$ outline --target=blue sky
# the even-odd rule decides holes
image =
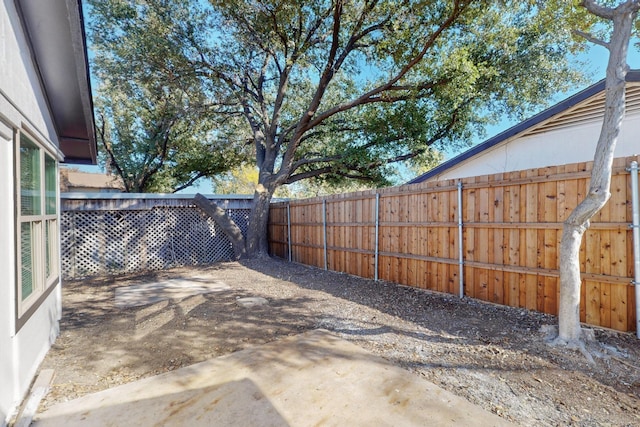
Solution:
[[[563,93],[559,93],[550,101],[550,105],[560,102],[565,98],[604,78],[608,57],[608,51],[603,47],[591,44],[589,50],[575,58],[576,64],[582,64],[581,68],[585,73],[588,79],[588,84],[577,86],[568,91]],[[474,144],[479,143],[518,123],[505,120],[497,124],[488,126],[484,137],[478,137]],[[198,192],[207,194],[212,192],[211,182],[207,179],[201,179],[196,185],[181,191],[180,193],[187,193],[194,194]],[[628,64],[633,69],[640,69],[640,52],[636,46],[632,45],[629,50],[628,57]],[[85,171],[98,173],[103,171],[97,166],[81,166],[80,169]],[[460,153],[460,152],[453,152],[446,155],[447,159]]]

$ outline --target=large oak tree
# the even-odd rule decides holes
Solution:
[[[209,99],[206,86],[194,68],[184,68],[183,43],[175,24],[181,19],[198,19],[198,12],[186,3],[175,2],[163,6],[161,1],[147,7],[144,2],[102,1],[89,1],[91,18],[88,27],[92,52],[91,61],[92,71],[98,84],[95,97],[97,133],[101,164],[112,173],[121,177],[127,192],[175,192],[188,187],[203,177],[213,177],[225,172],[246,161],[246,146],[234,142],[237,132],[230,136],[224,131],[234,131],[228,122],[222,127],[215,105]]]
[[[306,179],[345,180],[366,180],[377,185],[385,184],[393,164],[429,157],[431,147],[443,150],[468,143],[487,121],[509,114],[523,117],[577,78],[567,62],[568,50],[574,46],[570,31],[563,21],[565,2],[465,0],[313,0],[213,0],[209,3],[178,0],[103,1],[118,18],[107,20],[102,33],[128,36],[129,29],[119,24],[149,10],[157,10],[165,19],[161,45],[171,42],[171,55],[159,55],[148,51],[154,44],[127,54],[127,62],[169,79],[195,78],[203,86],[209,106],[218,118],[216,125],[230,138],[230,144],[250,144],[259,173],[246,243],[246,255],[266,256],[268,207],[276,188]],[[245,246],[245,239],[239,237],[236,245]],[[135,34],[144,39],[150,34]]]

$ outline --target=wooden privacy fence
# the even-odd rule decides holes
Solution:
[[[579,163],[561,166],[468,178],[459,181],[449,180],[272,204],[270,212],[269,238],[272,255],[315,266],[368,278],[385,280],[415,287],[454,294],[460,293],[462,271],[464,295],[490,302],[529,309],[557,315],[559,296],[559,246],[563,222],[587,192],[592,163]],[[626,169],[632,160],[640,160],[640,156],[615,159],[610,200],[600,213],[594,217],[584,237],[580,252],[582,277],[581,320],[589,324],[625,331],[635,330],[635,305],[634,301],[631,193],[629,173]]]

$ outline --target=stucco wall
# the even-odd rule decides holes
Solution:
[[[15,329],[15,290],[16,284],[15,257],[14,176],[13,162],[14,154],[13,132],[18,129],[27,129],[41,143],[57,154],[57,138],[24,34],[13,0],[3,0],[0,12],[0,107],[0,201],[0,276],[0,426],[4,426],[26,393],[40,363],[57,335],[61,301],[59,285],[48,297],[37,311],[17,333]]]
[[[589,161],[593,159],[602,121],[597,120],[540,134],[526,137],[522,137],[507,141],[457,165],[430,179],[431,180],[453,179],[559,165]],[[626,116],[616,149],[615,158],[640,154],[640,113],[634,113]]]

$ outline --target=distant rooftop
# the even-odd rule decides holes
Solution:
[[[92,192],[124,192],[124,184],[118,176],[99,173],[93,173],[85,172],[73,169],[60,168],[60,188],[61,192],[71,192],[75,191]]]

